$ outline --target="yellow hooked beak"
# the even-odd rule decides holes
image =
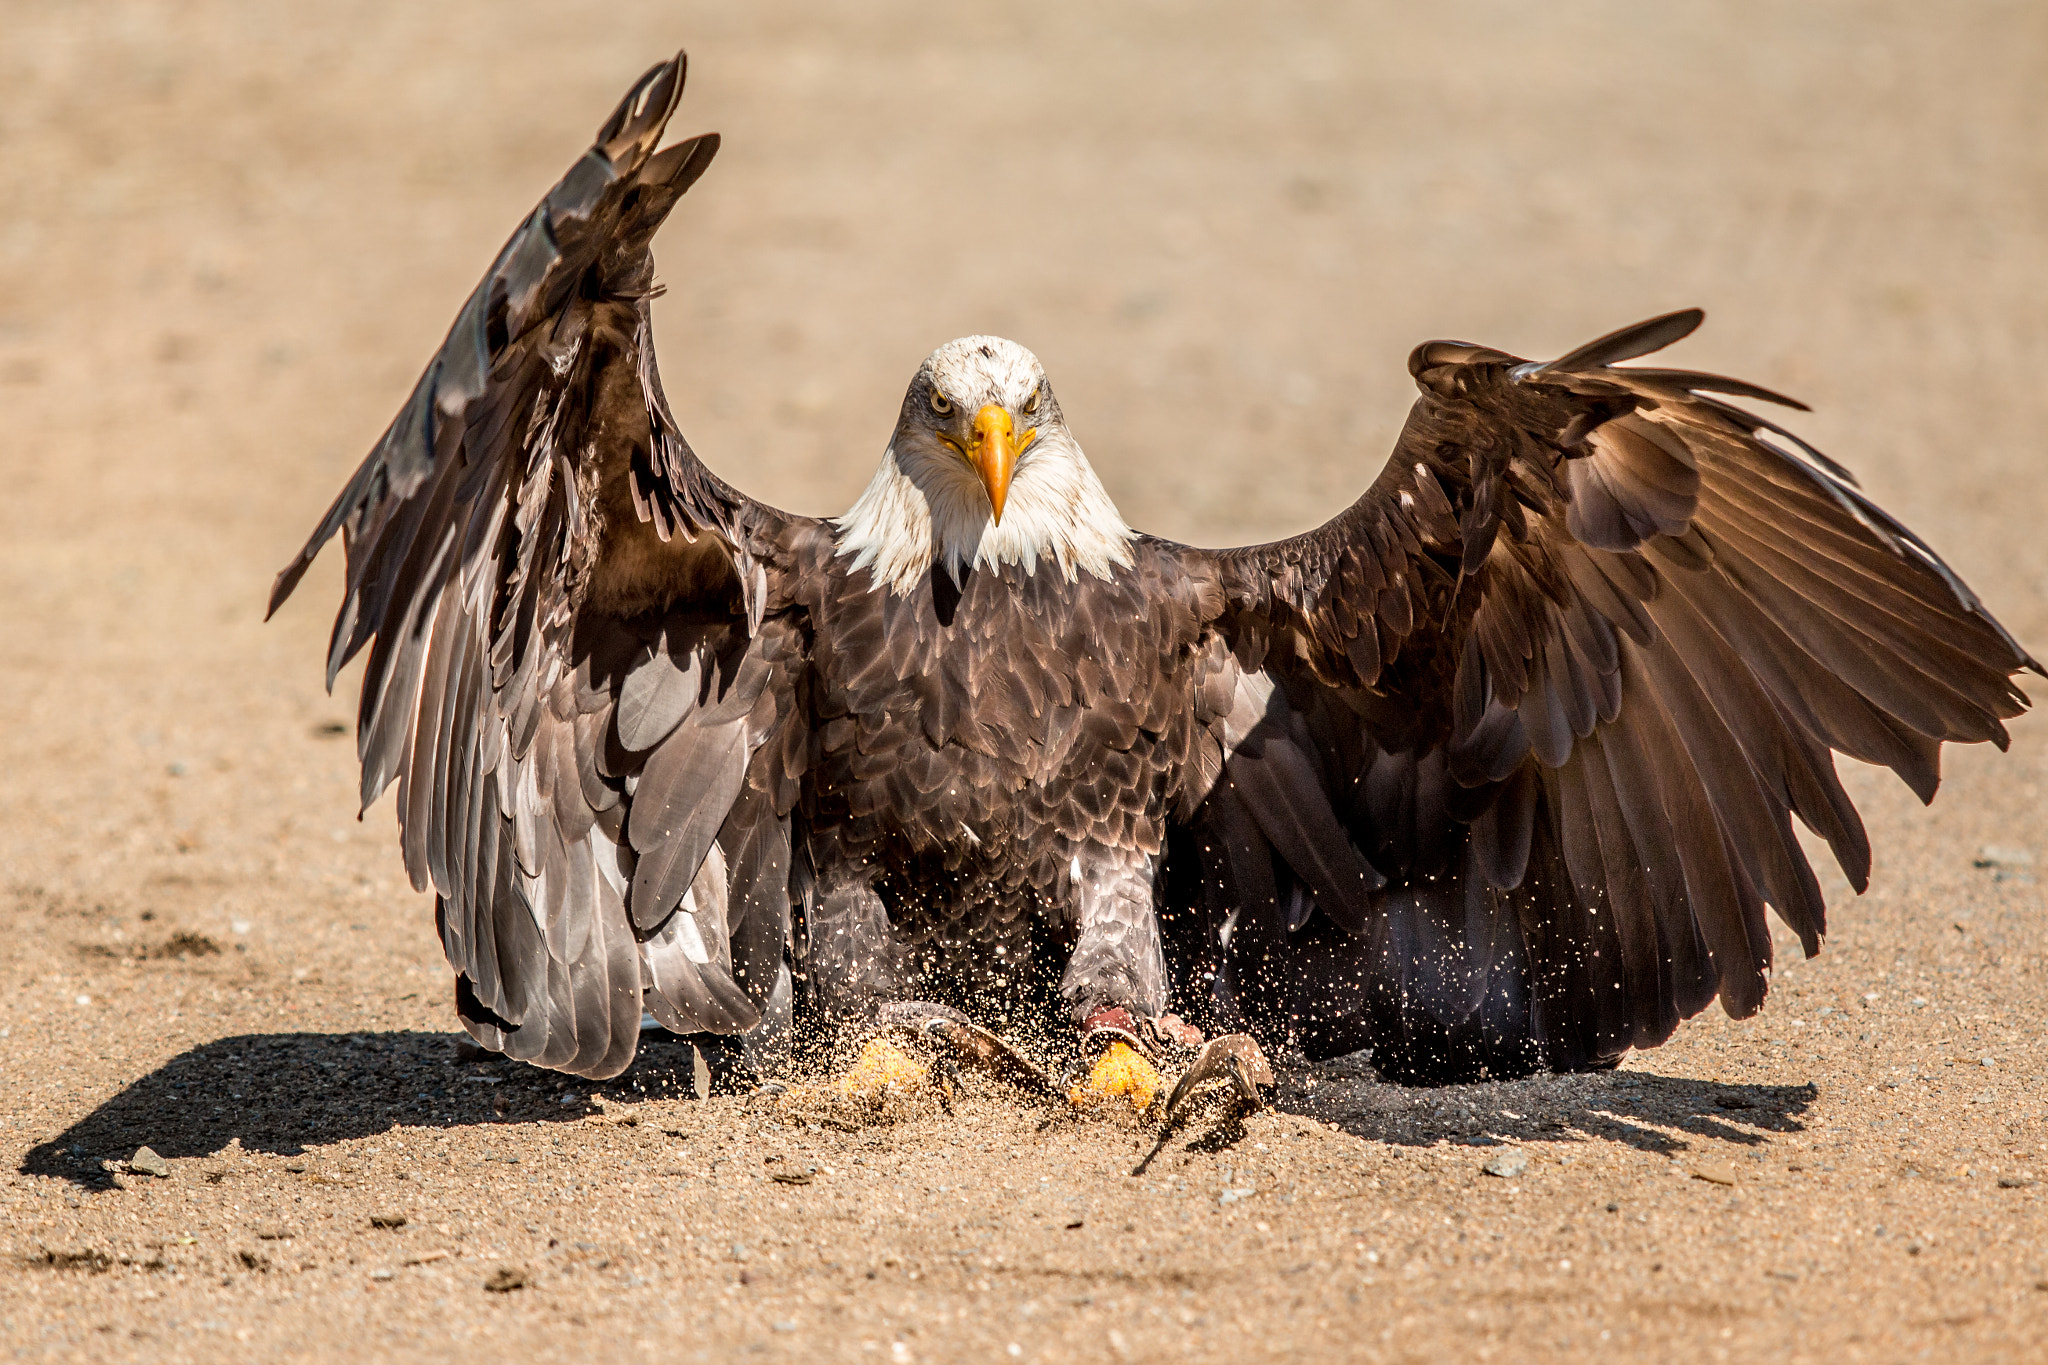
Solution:
[[[999,405],[992,404],[982,407],[976,414],[973,425],[976,438],[975,449],[967,457],[980,476],[988,495],[995,523],[1000,524],[1008,490],[1020,452],[1035,438],[1036,428],[1028,429],[1019,437],[1015,435],[1013,421],[1009,413]]]

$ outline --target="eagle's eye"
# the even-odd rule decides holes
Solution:
[[[1022,407],[1022,411],[1027,414],[1035,413],[1039,406],[1042,388],[1035,388]]]
[[[938,388],[932,388],[930,395],[930,403],[933,411],[940,416],[949,415],[953,410],[953,404]]]

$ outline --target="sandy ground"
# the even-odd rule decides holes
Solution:
[[[1794,391],[1818,408],[1799,425],[1949,555],[2023,640],[2048,646],[2042,433],[2048,426],[2048,13],[2036,4],[828,5],[14,3],[0,20],[0,1046],[0,1349],[30,1360],[679,1359],[1007,1360],[2038,1359],[2048,1356],[2048,1149],[2041,899],[2044,722],[2021,721],[2011,753],[1955,752],[1931,812],[1885,775],[1851,774],[1879,854],[1869,896],[1830,879],[1832,936],[1818,961],[1786,963],[1759,1019],[1702,1018],[1616,1075],[1405,1093],[1341,1065],[1288,1076],[1280,1110],[1129,1177],[1141,1136],[994,1095],[883,1127],[814,1127],[757,1100],[695,1097],[689,1056],[669,1045],[599,1095],[540,1071],[463,1059],[426,901],[406,889],[387,803],[356,822],[349,704],[319,687],[337,565],[325,562],[279,621],[259,623],[268,582],[396,406],[489,255],[645,64],[684,43],[696,58],[682,129],[721,128],[727,150],[661,240],[663,372],[685,425],[715,466],[753,492],[806,511],[842,509],[868,476],[917,359],[950,335],[997,329],[1037,349],[1109,488],[1139,526],[1212,544],[1258,539],[1318,522],[1374,474],[1408,403],[1403,356],[1419,339],[1460,335],[1543,356],[1656,310],[1702,303],[1712,319],[1679,358]],[[143,1142],[167,1158],[161,1179],[121,1167]]]

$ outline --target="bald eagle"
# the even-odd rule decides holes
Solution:
[[[1639,323],[1541,364],[1468,343],[1425,343],[1409,361],[1420,395],[1387,465],[1356,502],[1316,531],[1247,549],[1200,550],[1132,530],[1101,486],[1036,358],[1012,341],[974,336],[939,346],[915,373],[872,483],[843,517],[793,516],[746,497],[700,463],[664,400],[651,345],[652,235],[717,151],[715,134],[656,149],[684,86],[682,55],[647,72],[578,161],[504,246],[400,413],[274,586],[274,612],[337,530],[348,562],[327,679],[366,649],[357,732],[365,807],[395,780],[404,858],[416,888],[432,887],[463,1026],[488,1049],[594,1078],[629,1065],[647,1012],[669,1030],[741,1037],[767,1057],[788,1039],[905,1020],[967,1039],[1026,1029],[1153,1058],[1213,1037],[1241,1076],[1259,1069],[1258,1043],[1320,1058],[1366,1050],[1384,1075],[1415,1084],[1611,1066],[1717,999],[1737,1018],[1761,1007],[1773,956],[1767,905],[1816,953],[1825,907],[1791,817],[1820,835],[1860,892],[1872,852],[1832,753],[1886,766],[1931,800],[1943,741],[2006,741],[2033,660],[1926,545],[1862,494],[1846,470],[1731,398],[1801,406],[1748,382],[1627,364],[1692,332],[1697,310]]]

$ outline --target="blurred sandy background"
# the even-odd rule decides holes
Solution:
[[[692,442],[740,487],[799,511],[840,511],[868,479],[918,359],[949,336],[996,330],[1038,351],[1109,490],[1137,526],[1212,545],[1268,538],[1325,518],[1374,475],[1410,401],[1404,356],[1421,339],[1459,336],[1542,357],[1654,312],[1699,303],[1710,321],[1673,359],[1780,387],[1815,405],[1796,425],[1943,552],[2026,643],[2047,646],[2048,16],[2038,4],[615,5],[0,3],[0,1257],[0,1339],[22,1359],[437,1358],[454,1342],[527,1354],[864,1359],[1663,1358],[2037,1358],[2048,1332],[2042,1056],[2041,722],[2021,721],[2012,754],[1955,753],[1934,811],[1865,773],[1854,780],[1878,850],[1874,893],[1837,899],[1829,951],[1787,971],[1759,1021],[1703,1019],[1617,1077],[1410,1096],[1332,1074],[1244,1143],[1129,1182],[1129,1138],[990,1104],[971,1128],[911,1123],[875,1136],[784,1130],[737,1100],[645,1099],[648,1122],[619,1126],[541,1074],[457,1064],[429,904],[406,889],[386,804],[355,823],[349,692],[319,689],[338,555],[265,627],[268,583],[395,409],[482,267],[642,68],[681,45],[694,59],[677,131],[721,130],[725,151],[658,241],[663,379]],[[763,1148],[817,1150],[831,1192],[761,1185]],[[1518,1184],[1477,1174],[1488,1133],[1532,1157]],[[164,1181],[106,1171],[152,1139],[174,1167]],[[533,1281],[502,1297],[479,1288],[501,1266]],[[387,1208],[411,1209],[402,1233],[367,1227]]]

